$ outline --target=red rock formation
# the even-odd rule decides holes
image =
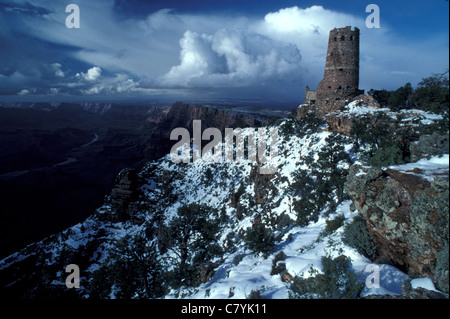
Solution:
[[[448,177],[437,177],[431,182],[419,175],[420,171],[403,172],[391,169],[384,170],[356,165],[350,169],[346,185],[347,190],[359,213],[365,220],[376,245],[378,258],[382,261],[390,263],[406,271],[411,275],[432,278],[438,288],[448,293],[448,256],[449,234],[448,229],[449,217],[448,204],[449,188]]]

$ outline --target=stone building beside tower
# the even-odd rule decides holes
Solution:
[[[354,100],[360,99],[372,104],[376,103],[370,95],[364,95],[364,91],[359,89],[359,79],[360,29],[348,26],[343,28],[336,28],[330,31],[328,45],[324,74],[323,80],[319,84],[316,91],[311,90],[307,85],[305,92],[305,101],[299,108],[299,117],[302,117],[307,111],[312,110],[319,115],[323,115],[338,110],[343,106]]]

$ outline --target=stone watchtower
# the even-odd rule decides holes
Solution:
[[[336,28],[330,31],[324,75],[323,79],[319,84],[316,92],[306,89],[305,103],[312,107],[314,104],[315,112],[321,115],[337,110],[351,101],[357,96],[363,94],[364,91],[359,90],[359,46],[360,34],[359,29],[348,26],[344,28]]]

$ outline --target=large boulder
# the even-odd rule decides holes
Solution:
[[[437,288],[448,293],[448,284],[449,214],[448,200],[449,193],[448,168],[446,175],[430,176],[420,169],[407,170],[393,169],[382,169],[358,165],[353,165],[350,170],[345,186],[360,215],[364,218],[377,248],[377,258],[390,263],[413,276],[426,277],[432,278]]]

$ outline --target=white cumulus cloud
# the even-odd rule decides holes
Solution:
[[[95,81],[100,78],[102,71],[103,70],[99,67],[96,66],[89,69],[88,69],[87,73],[82,73],[84,72],[78,73],[77,72],[76,77],[89,81]]]
[[[56,77],[64,78],[65,74],[62,70],[62,65],[59,63],[54,63],[50,65],[50,67]]]
[[[293,80],[299,76],[301,57],[299,50],[293,45],[277,41],[256,33],[237,30],[222,29],[212,34],[200,34],[190,31],[186,31],[180,42],[180,63],[172,68],[159,79],[159,83],[164,86],[193,87],[245,87],[257,85],[264,81],[270,80],[274,82],[289,79]]]
[[[21,91],[16,94],[20,96],[27,95],[30,93],[29,90],[25,89],[22,89]]]

